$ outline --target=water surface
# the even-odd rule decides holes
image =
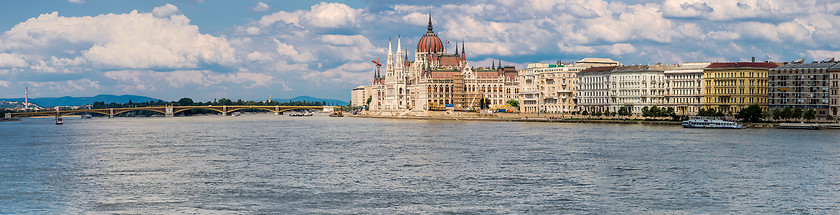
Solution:
[[[635,214],[688,213],[765,214],[840,213],[840,137],[837,130],[812,131],[764,129],[726,130],[685,129],[674,126],[401,120],[260,115],[244,115],[240,117],[204,116],[200,117],[91,119],[65,118],[65,125],[57,126],[49,119],[25,119],[19,122],[0,122],[0,213],[271,213],[290,214],[331,213],[438,213]]]

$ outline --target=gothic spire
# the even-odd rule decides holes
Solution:
[[[429,13],[429,20],[428,25],[427,29],[428,27],[428,32],[433,32],[433,28],[432,23],[431,13]]]

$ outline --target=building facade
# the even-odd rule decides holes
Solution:
[[[829,69],[830,87],[829,86],[830,96],[829,113],[832,117],[836,119],[840,118],[840,64],[838,64]]]
[[[767,77],[769,69],[778,67],[777,63],[769,62],[729,62],[727,63],[713,63],[704,69],[704,107],[713,109],[728,114],[737,114],[740,110],[752,105],[759,105],[763,111],[767,111],[767,102],[768,94]]]
[[[557,64],[535,63],[530,63],[526,68],[519,71],[519,80],[520,88],[523,89],[519,96],[518,100],[523,101],[520,104],[520,111],[528,113],[544,112],[549,113],[566,113],[578,111],[577,104],[577,95],[578,83],[577,73],[586,68],[578,67],[573,64],[562,64],[558,62]]]
[[[644,107],[661,106],[665,104],[666,88],[666,81],[663,67],[656,65],[644,65],[640,66],[621,66],[616,68],[611,71],[610,80],[610,111],[618,111],[621,107],[625,107],[633,114],[641,114]]]
[[[608,66],[606,67],[591,67],[582,71],[577,74],[578,80],[578,105],[580,110],[589,112],[591,113],[608,111],[610,106],[610,83],[611,71],[618,66]]]
[[[680,65],[665,66],[664,71],[666,82],[666,89],[665,106],[674,108],[676,114],[681,115],[697,115],[700,108],[704,107],[702,106],[704,83],[703,79],[704,69],[712,63],[707,62],[702,63],[687,63]]]
[[[361,106],[365,106],[368,99],[371,98],[372,101],[372,86],[359,86],[351,90],[351,106],[355,106],[357,107]]]
[[[769,111],[778,110],[788,108],[792,109],[799,108],[803,110],[814,110],[817,118],[824,118],[830,114],[830,89],[831,85],[829,72],[831,68],[837,66],[839,63],[832,61],[826,62],[800,63],[795,62],[770,69],[768,76],[768,87],[769,92],[768,105]]]

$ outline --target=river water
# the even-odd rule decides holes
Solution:
[[[297,118],[269,115],[244,115],[240,117],[202,116],[197,117],[89,119],[66,118],[64,126],[56,126],[51,119],[25,119],[19,122],[0,122],[0,214],[19,213],[53,214],[80,213],[265,213],[288,214],[333,213],[372,214],[437,213],[620,214],[679,214],[683,213],[742,214],[840,214],[840,135],[837,130],[814,131],[763,129],[727,130],[684,129],[676,126],[442,121],[312,117]]]

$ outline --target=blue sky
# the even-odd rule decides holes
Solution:
[[[350,88],[370,83],[373,69],[372,59],[385,59],[388,40],[401,36],[404,48],[413,54],[416,42],[424,33],[430,10],[436,31],[444,41],[466,41],[467,56],[473,66],[489,66],[492,59],[502,59],[505,65],[521,66],[529,62],[573,61],[586,57],[607,57],[627,64],[742,61],[755,57],[759,60],[790,61],[799,58],[814,60],[840,56],[840,23],[840,2],[824,0],[796,1],[772,0],[659,0],[655,1],[551,0],[514,0],[424,1],[362,0],[329,2],[313,1],[224,1],[202,0],[160,1],[68,0],[42,1],[0,0],[0,97],[22,97],[24,86],[29,86],[32,97],[75,96],[91,96],[99,94],[136,94],[171,100],[187,97],[203,100],[226,97],[259,100],[272,96],[276,98],[289,98],[302,95],[348,100]]]

